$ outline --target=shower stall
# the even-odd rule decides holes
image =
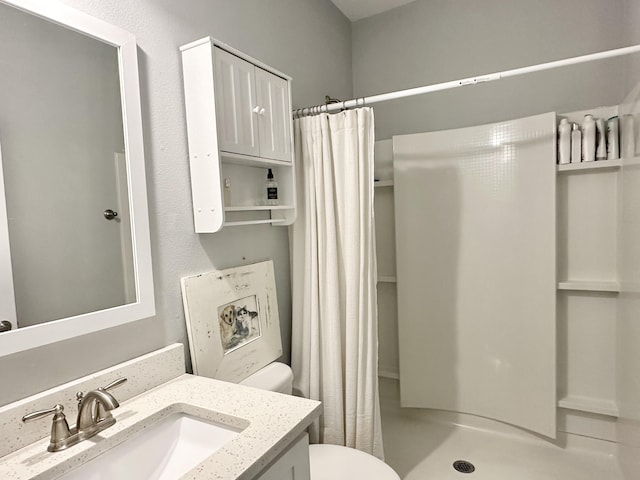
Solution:
[[[600,118],[640,114],[639,85],[618,105],[568,113],[550,113],[511,121],[446,131],[397,136],[376,144],[376,195],[380,353],[382,409],[387,461],[405,478],[456,478],[453,463],[461,459],[474,465],[479,478],[565,479],[624,479],[637,477],[638,420],[640,416],[640,355],[636,346],[640,336],[640,197],[640,156],[556,166],[556,125],[562,117],[578,123],[586,112]]]

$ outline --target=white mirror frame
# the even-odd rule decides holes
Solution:
[[[136,292],[136,302],[120,306],[18,329],[0,334],[0,357],[150,317],[155,315],[155,305],[152,270],[143,142],[136,41],[133,35],[119,28],[56,1],[18,0],[0,0],[3,3],[113,46],[118,49],[119,66],[126,160],[128,172],[128,189],[131,216]]]

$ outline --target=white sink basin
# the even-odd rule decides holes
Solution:
[[[98,480],[117,479],[176,480],[220,448],[226,443],[238,435],[240,429],[196,418],[179,412],[170,416],[147,428],[120,444],[59,478],[61,480]]]

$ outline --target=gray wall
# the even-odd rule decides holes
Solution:
[[[382,14],[355,22],[352,28],[354,95],[364,96],[415,87],[510,69],[623,46],[626,42],[621,27],[623,20],[623,0],[482,0],[419,0]],[[617,104],[622,98],[624,60],[616,59],[502,80],[497,82],[383,103],[376,106],[376,138],[380,140],[399,134],[441,130],[511,119],[551,111],[573,111],[596,106]]]
[[[624,6],[624,25],[625,41],[627,45],[633,45],[640,44],[640,0],[623,0]],[[627,69],[625,78],[626,82],[625,92],[629,92],[636,87],[640,78],[640,53],[626,57],[626,63]]]
[[[180,277],[218,268],[224,268],[269,258],[274,258],[285,356],[289,356],[290,326],[290,287],[287,228],[264,226],[228,228],[217,234],[198,235],[193,232],[186,136],[179,46],[207,35],[212,36],[293,77],[293,107],[301,107],[322,102],[326,93],[348,99],[352,93],[350,37],[350,23],[329,0],[190,0],[186,2],[171,0],[64,0],[67,4],[122,28],[136,35],[139,48],[142,106],[150,213],[157,316],[136,323],[3,358],[0,373],[0,405],[142,354],[176,341],[187,342],[180,290]]]

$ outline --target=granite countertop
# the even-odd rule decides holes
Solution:
[[[177,413],[184,413],[242,429],[241,433],[185,475],[181,479],[251,479],[301,435],[309,425],[321,412],[320,402],[252,388],[198,376],[183,374],[177,378],[154,388],[121,404],[119,408],[112,411],[117,423],[94,437],[63,451],[52,453],[46,451],[49,439],[43,439],[3,457],[0,466],[0,476],[3,480],[24,479],[54,479],[104,452],[165,417]]]

